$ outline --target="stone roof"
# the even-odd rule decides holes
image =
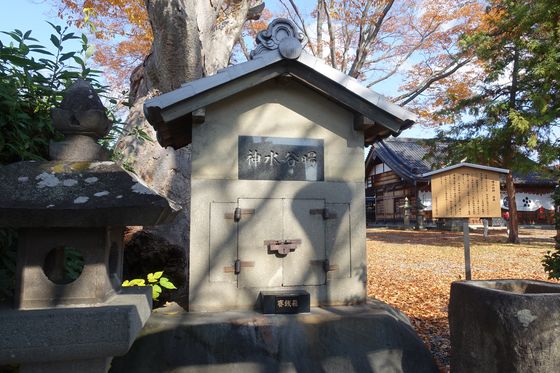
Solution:
[[[364,131],[366,145],[391,135],[396,135],[413,124],[416,119],[416,115],[391,102],[381,95],[365,87],[357,80],[333,68],[302,50],[304,39],[291,20],[277,19],[270,23],[268,29],[261,32],[257,38],[257,48],[252,53],[249,61],[228,67],[213,75],[184,84],[178,89],[147,100],[144,105],[145,116],[158,133],[158,140],[162,146],[172,146],[176,148],[186,145],[191,141],[191,128],[195,112],[213,103],[280,76],[287,76],[293,78],[344,107],[354,112],[359,119],[354,125],[356,129]]]
[[[390,137],[373,145],[366,159],[366,174],[369,174],[377,158],[382,162],[386,164],[403,179],[409,182],[420,181],[428,181],[430,176],[423,175],[439,168],[441,168],[443,159],[437,159],[437,153],[434,157],[429,155],[430,150],[425,139],[413,138],[399,138]],[[552,186],[557,184],[556,180],[552,179],[537,172],[531,172],[523,174],[515,172],[513,174],[514,184],[518,184],[538,186]],[[436,144],[437,149],[443,149],[444,144]]]
[[[0,226],[21,227],[86,227],[140,225],[153,225],[170,222],[175,216],[180,208],[142,183],[134,174],[129,173],[113,162],[66,162],[62,161],[46,162],[25,161],[10,164],[0,168]]]

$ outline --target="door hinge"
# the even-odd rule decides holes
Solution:
[[[227,219],[232,219],[236,222],[241,221],[242,217],[252,215],[255,213],[255,209],[242,209],[238,207],[236,207],[233,213],[225,213],[224,218]]]
[[[234,265],[230,266],[224,267],[224,272],[227,273],[233,273],[237,275],[240,273],[242,268],[254,267],[256,262],[252,261],[242,261],[238,259],[234,261]]]
[[[311,259],[310,264],[315,265],[321,265],[324,272],[329,272],[333,271],[338,270],[338,265],[331,265],[329,259],[325,259],[323,260],[312,260]]]

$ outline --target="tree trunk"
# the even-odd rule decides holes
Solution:
[[[513,177],[511,171],[506,175],[506,188],[508,197],[509,213],[510,216],[508,224],[509,224],[509,231],[508,242],[518,244],[520,243],[518,235],[518,217],[515,196],[515,187],[513,181]]]
[[[190,195],[191,153],[190,146],[181,149],[163,148],[155,141],[156,133],[143,116],[143,104],[146,99],[175,89],[185,82],[200,78],[205,75],[210,75],[227,65],[232,50],[248,17],[255,19],[255,9],[260,7],[261,1],[251,0],[241,0],[226,4],[222,1],[198,0],[146,0],[146,5],[154,37],[152,50],[143,63],[132,73],[130,99],[132,104],[124,131],[116,146],[115,153],[121,163],[127,166],[159,193],[182,205],[183,210],[173,223],[156,227],[144,227],[149,231],[184,249],[188,269],[190,220]],[[182,297],[176,301],[186,307],[188,283],[185,288],[179,290]],[[143,130],[153,141],[148,141],[139,136]]]
[[[508,242],[517,244],[519,243],[518,232],[518,220],[515,196],[515,188],[511,171],[506,175],[506,187],[509,201],[510,225]],[[515,110],[518,86],[519,66],[519,52],[516,46],[514,50],[512,72],[511,79],[511,83],[508,106],[510,111]],[[513,152],[513,137],[510,135],[504,159],[506,165],[510,168],[512,164],[512,160],[510,156]],[[507,123],[507,127],[510,132],[513,132],[511,116],[508,116]]]

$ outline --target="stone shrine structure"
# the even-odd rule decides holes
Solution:
[[[366,296],[366,271],[364,193],[364,146],[390,135],[396,135],[413,124],[414,115],[361,85],[358,81],[326,65],[303,51],[304,38],[290,20],[276,19],[258,35],[256,48],[247,62],[225,68],[214,75],[187,83],[179,89],[145,101],[146,118],[156,128],[160,145],[178,148],[192,142],[192,156],[189,307],[190,311],[211,311],[260,308],[262,292],[303,291],[309,293],[311,306],[345,305],[365,302]]]
[[[366,299],[365,205],[364,200],[364,145],[398,132],[414,123],[413,115],[302,51],[303,38],[290,20],[276,19],[258,35],[256,48],[250,61],[226,68],[214,75],[184,84],[181,88],[146,101],[145,114],[156,130],[161,145],[179,148],[192,142],[189,308],[187,313],[176,304],[156,310],[127,355],[113,360],[111,372],[305,372],[384,371],[429,373],[438,372],[433,360],[404,314],[379,301]]]
[[[112,162],[98,160],[105,154],[95,140],[106,135],[111,125],[98,96],[87,82],[79,81],[66,92],[60,109],[53,110],[53,125],[67,137],[60,142],[51,143],[50,152],[53,161],[25,161],[0,167],[0,226],[18,228],[18,242],[15,305],[0,305],[0,364],[20,364],[20,372],[107,372],[111,357],[126,353],[151,313],[151,288],[122,288],[123,231],[126,225],[154,225],[170,221],[177,212],[175,205],[148,188],[134,175]]]

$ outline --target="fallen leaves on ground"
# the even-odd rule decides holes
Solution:
[[[463,234],[456,232],[424,231],[410,231],[379,229],[367,229],[368,265],[368,296],[381,300],[399,309],[409,317],[413,325],[432,353],[442,371],[449,371],[450,346],[447,310],[451,282],[464,279],[464,261]],[[548,280],[540,262],[547,250],[551,250],[554,245],[555,230],[521,229],[520,234],[521,245],[506,244],[506,230],[491,230],[488,238],[484,238],[481,230],[470,234],[472,279],[522,278],[529,279]]]

